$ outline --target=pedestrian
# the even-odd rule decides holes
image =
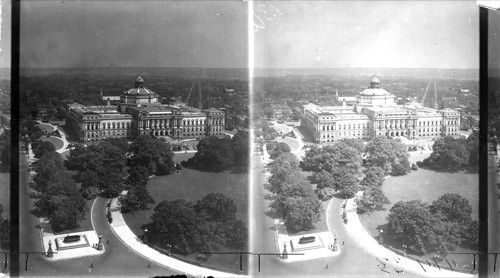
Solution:
[[[329,269],[329,267],[327,263],[325,269]]]
[[[106,243],[109,244],[109,240],[108,238]]]
[[[343,240],[342,244],[343,246],[345,242]]]

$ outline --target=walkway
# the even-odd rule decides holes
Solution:
[[[55,151],[61,154],[67,151],[69,151],[68,146],[69,144],[66,137],[66,134],[56,126],[48,123],[44,123],[40,121],[37,121],[39,124],[46,125],[50,126],[54,128],[54,131],[59,131],[60,136],[61,136],[60,138],[63,142],[63,147]]]
[[[201,267],[178,260],[158,252],[142,242],[142,240],[137,237],[127,225],[122,214],[116,198],[114,198],[110,206],[113,220],[111,226],[116,235],[132,250],[142,256],[154,262],[166,267],[177,271],[181,273],[188,274],[192,276],[203,277],[209,276],[218,277],[250,277],[243,275],[238,275],[234,273],[228,273]]]
[[[401,256],[379,244],[368,232],[361,223],[357,214],[354,198],[347,200],[346,210],[348,222],[345,226],[346,229],[351,236],[357,243],[361,247],[369,253],[390,265],[422,276],[431,277],[473,277],[475,275],[441,269],[441,270],[436,267],[431,267],[427,265],[421,265],[415,261]]]

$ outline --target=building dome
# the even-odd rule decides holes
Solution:
[[[147,89],[144,85],[144,81],[142,77],[140,76],[139,75],[134,84],[134,88],[132,88],[124,92],[124,94],[129,95],[155,95],[155,93],[149,89]]]
[[[364,91],[360,92],[360,95],[371,96],[382,96],[387,95],[387,96],[391,95],[389,92],[382,88],[380,88],[380,81],[377,77],[373,77],[373,78],[370,83],[370,86],[366,89]]]

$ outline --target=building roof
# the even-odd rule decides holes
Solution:
[[[129,95],[153,95],[153,96],[157,95],[156,93],[151,90],[146,88],[144,85],[144,80],[139,76],[136,80],[134,84],[134,88],[132,88],[124,92],[124,94]]]
[[[369,87],[361,92],[360,91],[360,95],[371,96],[394,96],[383,88],[380,88],[380,80],[376,77],[374,77],[371,81]]]

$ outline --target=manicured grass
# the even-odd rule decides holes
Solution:
[[[286,143],[290,148],[292,152],[298,149],[299,145],[297,140],[293,138],[289,137],[281,138],[283,137],[278,137],[274,140],[279,143],[282,142]]]
[[[147,188],[156,203],[152,205],[150,209],[137,212],[124,214],[124,217],[128,225],[136,235],[142,236],[143,232],[142,225],[150,222],[150,218],[153,213],[154,207],[164,200],[169,200],[184,199],[187,201],[195,203],[209,193],[222,193],[232,199],[237,208],[237,218],[247,223],[248,217],[248,190],[247,186],[248,182],[248,174],[235,174],[228,171],[217,173],[197,171],[192,169],[185,168],[177,174],[165,176],[159,176],[151,178],[147,184]],[[239,255],[213,255],[203,264],[224,268],[230,270],[236,270],[236,266],[235,262],[239,260]],[[193,257],[198,254],[194,254],[182,258],[198,263]],[[176,154],[175,160],[184,160],[181,154]],[[187,155],[195,155],[189,153]]]
[[[190,158],[194,156],[196,154],[194,153],[175,153],[174,158],[173,156],[173,161],[176,163],[178,163],[185,160],[186,161]]]
[[[41,132],[46,131],[48,133],[50,133],[54,131],[55,131],[55,127],[54,129],[51,125],[43,124],[45,123],[41,123],[36,125],[43,131]]]
[[[39,138],[41,141],[45,141],[49,142],[53,144],[56,150],[58,150],[62,148],[64,144],[63,143],[62,139],[59,138],[55,136],[47,137],[48,136],[43,136]]]
[[[275,124],[271,126],[269,126],[273,128],[277,131],[278,135],[280,132],[283,133],[287,133],[291,131],[292,129],[292,128],[282,124]]]
[[[0,195],[0,202],[3,206],[3,211],[2,215],[4,219],[10,219],[10,173],[6,172],[7,173],[0,173],[0,192],[2,192]]]
[[[398,177],[391,177],[387,178],[382,186],[382,189],[392,204],[386,206],[386,210],[374,212],[370,214],[365,214],[359,215],[360,220],[369,233],[376,237],[378,237],[380,226],[387,223],[386,218],[389,213],[389,209],[398,201],[420,200],[429,204],[445,193],[457,193],[468,200],[473,209],[472,216],[474,219],[478,219],[478,174],[472,173],[468,173],[463,171],[454,173],[438,172],[421,168],[417,171],[413,171],[407,175]],[[461,266],[469,264],[472,259],[467,256],[449,255],[448,260],[452,259]],[[474,252],[471,250],[466,250],[458,247],[454,252],[470,252]],[[428,259],[431,256],[423,256]]]

